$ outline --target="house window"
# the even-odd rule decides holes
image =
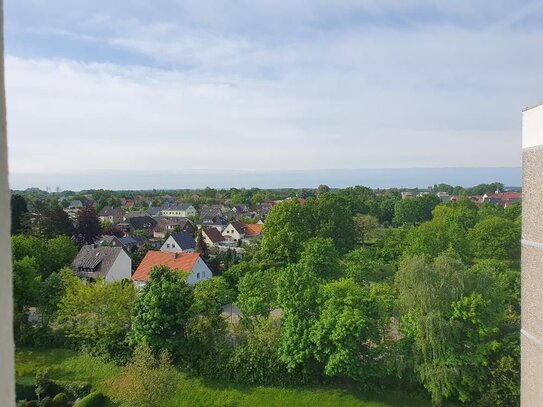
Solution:
[[[175,244],[172,244],[172,248],[175,248]]]
[[[197,279],[201,278],[200,277],[200,273],[197,273]]]
[[[170,248],[170,244],[166,244],[166,247],[169,248]]]

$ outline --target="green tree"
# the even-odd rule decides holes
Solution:
[[[24,197],[18,194],[13,194],[11,197],[11,234],[14,235],[19,233],[23,233],[24,229],[23,224],[24,224],[23,220],[24,216],[28,213],[27,203]]]
[[[155,351],[166,350],[176,357],[180,354],[186,345],[188,323],[193,314],[192,306],[194,295],[192,287],[187,285],[185,273],[171,269],[166,266],[157,266],[152,269],[148,283],[144,286],[136,301],[131,338],[132,342],[137,344],[146,343]]]
[[[378,219],[375,216],[360,214],[354,215],[354,222],[357,234],[358,242],[364,245],[366,238],[367,240],[378,227],[379,223]]]
[[[436,206],[440,203],[440,199],[434,195],[425,195],[425,196],[409,199],[398,200],[395,204],[393,222],[398,225],[410,225],[419,224],[425,221],[432,219],[432,212]]]
[[[200,228],[197,233],[196,246],[196,252],[200,253],[203,258],[205,259],[209,258],[209,248],[203,236],[202,228]]]
[[[376,375],[377,366],[373,358],[372,344],[376,343],[379,339],[378,316],[376,305],[370,296],[369,291],[349,279],[341,279],[322,286],[319,296],[319,300],[321,312],[311,329],[311,339],[314,344],[316,358],[324,365],[324,372],[327,376],[348,377],[363,382]]]
[[[119,282],[106,283],[103,279],[91,284],[85,284],[79,280],[71,283],[66,287],[66,291],[59,305],[57,313],[57,324],[64,334],[74,345],[88,349],[92,353],[112,360],[125,361],[129,356],[131,351],[127,341],[127,336],[130,331],[135,294],[132,284]]]
[[[333,239],[334,245],[340,253],[344,253],[353,249],[356,244],[356,229],[353,217],[352,207],[344,197],[339,195],[330,193],[331,194],[325,194],[316,199],[308,199],[306,206],[311,215],[315,228],[315,232],[314,236]],[[312,238],[312,235],[307,236]]]
[[[326,185],[322,184],[321,185],[320,184],[316,190],[316,195],[319,196],[320,196],[326,193],[330,192],[330,187]]]
[[[263,231],[261,249],[263,254],[269,257],[279,263],[285,264],[297,261],[304,243],[313,235],[312,230],[312,222],[307,209],[305,206],[301,206],[297,200],[289,200],[276,205],[272,209],[266,219],[266,225]]]
[[[39,310],[43,326],[47,327],[52,321],[56,320],[59,305],[69,286],[78,285],[78,279],[70,268],[64,268],[58,271],[60,272],[55,272],[48,276],[43,282],[40,287],[39,298]]]
[[[13,295],[15,307],[16,310],[21,311],[27,306],[36,305],[41,279],[38,270],[38,264],[35,258],[26,256],[19,260],[14,260],[13,265]]]
[[[70,265],[75,258],[78,252],[77,248],[73,241],[67,236],[61,235],[48,240],[45,244],[45,255],[42,262],[43,262],[42,277],[45,278],[52,273]]]
[[[310,336],[311,330],[319,316],[319,308],[318,297],[320,285],[333,278],[337,278],[341,273],[336,252],[330,239],[315,238],[306,244],[297,264],[291,264],[279,273],[277,281],[277,291],[278,303],[283,312],[282,322],[283,330],[279,350],[280,358],[291,372],[298,368],[307,373],[313,371],[317,366],[313,348],[313,343]]]
[[[469,259],[469,247],[466,238],[466,232],[456,223],[448,223],[446,219],[442,218],[438,218],[423,223],[417,227],[411,229],[406,239],[407,248],[404,252],[408,255],[427,255],[431,257],[435,257],[444,252],[449,251],[457,254],[463,259]]]
[[[249,317],[266,316],[275,308],[277,300],[276,285],[275,276],[273,272],[267,270],[263,271],[258,271],[244,275],[239,281],[238,287],[239,291],[236,303],[241,311],[244,317]]]
[[[469,243],[475,257],[483,259],[518,260],[520,256],[520,225],[508,219],[493,216],[495,217],[488,217],[478,222],[472,230],[468,234]]]
[[[396,277],[396,284],[399,295],[399,307],[401,314],[401,328],[405,338],[401,341],[411,344],[413,352],[414,372],[422,384],[430,393],[435,404],[439,404],[448,399],[470,402],[478,396],[482,385],[488,378],[490,361],[499,348],[500,322],[504,314],[502,293],[490,275],[478,275],[469,273],[460,261],[442,254],[432,262],[421,256],[409,258],[404,260]]]

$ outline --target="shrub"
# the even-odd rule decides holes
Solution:
[[[57,407],[68,407],[69,403],[69,401],[67,395],[64,393],[59,393],[53,398],[54,406]]]
[[[26,403],[26,407],[39,407],[39,404],[37,400],[31,400]]]
[[[129,365],[123,368],[119,376],[111,381],[111,392],[113,400],[119,403],[126,407],[152,407],[159,406],[161,402],[168,398],[176,390],[176,380],[175,371],[172,367],[170,361],[169,356],[166,352],[162,352],[159,358],[155,358],[150,349],[147,345],[139,345],[134,352],[133,362]]]
[[[92,388],[91,384],[87,382],[73,381],[52,381],[50,386],[49,393],[51,395],[56,395],[60,393],[64,393],[69,400],[75,400],[83,397],[87,395],[91,392]]]
[[[43,398],[41,402],[40,403],[40,407],[51,407],[55,406],[54,400],[50,398],[52,397],[46,396],[48,397]]]
[[[104,406],[106,401],[104,395],[100,392],[96,391],[94,392],[89,394],[83,398],[78,402],[74,404],[74,407],[102,407]]]
[[[36,395],[34,389],[36,388],[34,378],[25,377],[17,379],[16,384],[16,399],[21,401],[30,400],[36,399]]]

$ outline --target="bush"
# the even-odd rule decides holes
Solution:
[[[60,393],[64,393],[69,400],[75,400],[84,397],[90,393],[92,389],[91,384],[87,382],[71,381],[53,381],[52,380],[48,395],[57,395]]]
[[[40,407],[51,407],[55,406],[55,404],[51,398],[52,397],[46,396],[48,397],[43,398],[41,402],[40,403]]]
[[[102,407],[106,404],[106,400],[104,396],[101,392],[96,391],[94,392],[89,394],[83,398],[78,402],[74,404],[74,407]]]
[[[110,381],[111,387],[111,396],[114,401],[120,403],[126,407],[153,407],[158,406],[176,391],[176,380],[175,371],[171,365],[169,355],[163,351],[158,359],[154,356],[150,348],[146,345],[139,345],[134,352],[133,362],[124,368],[118,376]]]
[[[34,390],[36,388],[34,378],[26,377],[21,378],[17,379],[16,384],[16,399],[24,401],[25,400],[33,400],[37,397]]]
[[[26,407],[39,407],[38,401],[36,400],[31,400],[26,403]]]
[[[69,401],[67,395],[64,393],[59,393],[53,398],[54,406],[57,407],[68,407],[69,403]]]

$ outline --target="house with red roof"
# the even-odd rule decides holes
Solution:
[[[206,280],[214,276],[212,271],[201,257],[199,253],[175,253],[149,250],[132,276],[132,280],[136,288],[141,288],[147,283],[152,269],[157,266],[166,266],[170,268],[187,274],[187,284],[193,285],[200,281]]]

